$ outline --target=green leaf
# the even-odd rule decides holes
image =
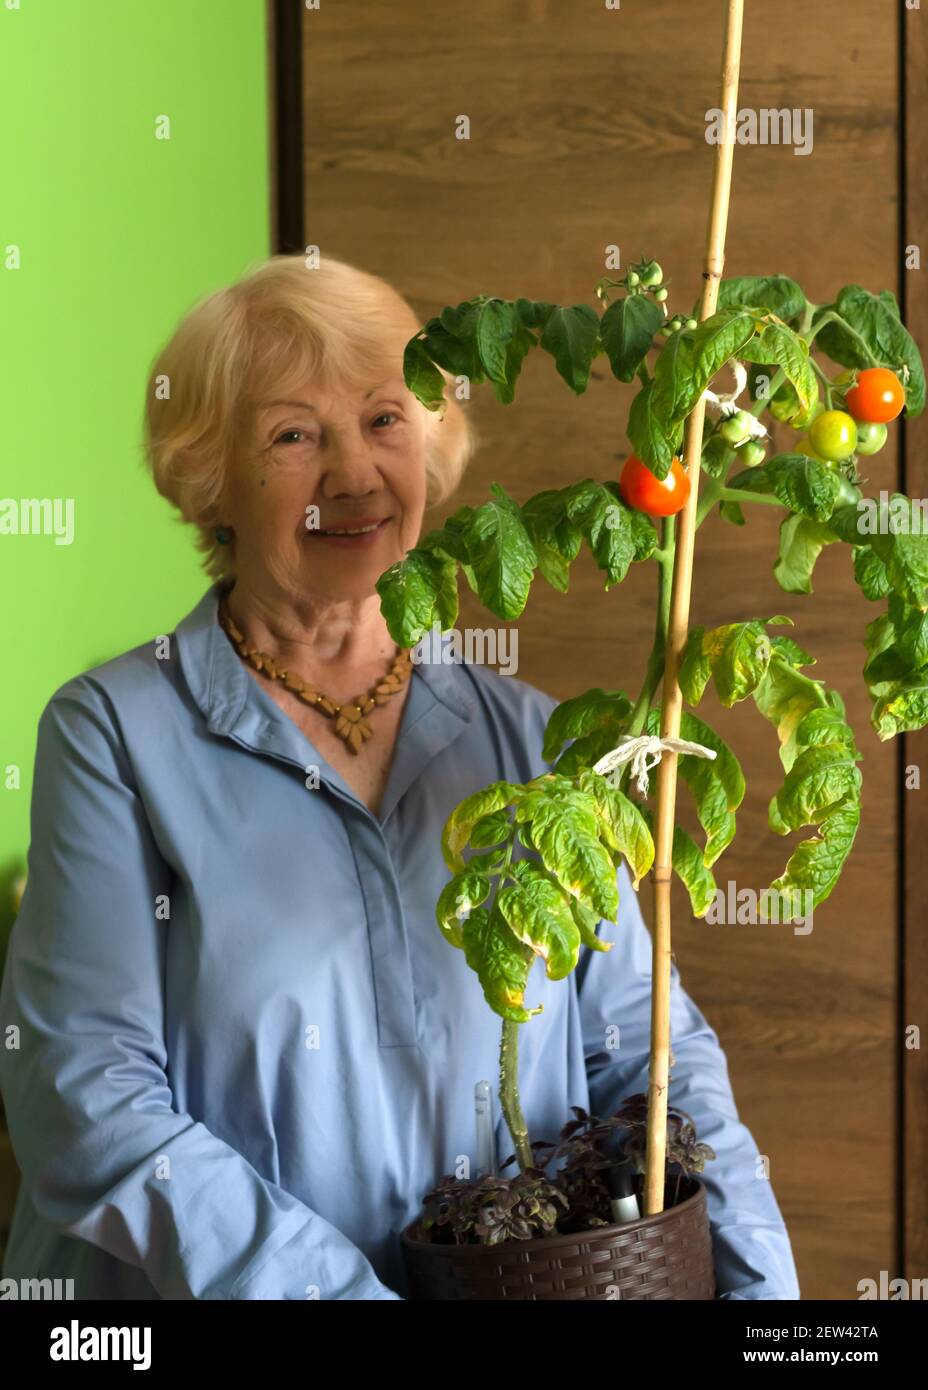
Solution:
[[[801,287],[787,276],[775,275],[767,277],[734,277],[721,280],[719,288],[718,308],[745,307],[770,311],[785,322],[797,318],[806,310],[806,299]]]
[[[756,320],[751,314],[725,309],[705,320],[694,329],[677,332],[665,343],[656,362],[653,379],[654,393],[651,409],[666,434],[672,425],[681,423],[694,407],[711,380],[726,363],[741,353],[756,331]]]
[[[591,364],[599,334],[599,317],[590,307],[582,304],[566,308],[555,307],[547,318],[540,341],[541,347],[554,357],[558,372],[576,394],[582,394],[588,386]]]
[[[828,897],[839,878],[841,871],[853,845],[859,824],[861,811],[859,800],[849,800],[835,807],[819,827],[819,833],[801,842],[789,858],[783,874],[772,882],[771,888],[791,896],[811,891],[813,907],[818,905]]]
[[[664,321],[662,308],[646,295],[632,295],[613,302],[608,306],[601,320],[600,337],[609,359],[613,373],[619,381],[628,383],[632,381],[651,347],[655,335]]]
[[[740,472],[726,484],[731,488],[775,496],[793,511],[816,521],[826,522],[833,512],[840,490],[838,475],[825,464],[800,454],[777,455],[755,468]]]
[[[614,943],[605,941],[598,936],[597,931],[600,919],[596,913],[587,908],[577,898],[570,898],[570,904],[574,919],[580,933],[581,943],[590,949],[605,952],[611,950]]]
[[[500,844],[507,839],[510,833],[512,824],[506,809],[501,809],[480,818],[473,826],[469,839],[470,846],[475,849],[489,848]]]
[[[566,804],[541,819],[537,814],[532,821],[532,839],[546,869],[554,875],[566,892],[578,898],[600,917],[615,921],[618,905],[618,893],[614,863],[595,832],[591,834],[580,812],[573,806]]]
[[[882,742],[900,733],[921,730],[928,722],[928,670],[923,669],[897,682],[892,683],[888,690],[876,700],[870,720]]]
[[[744,513],[739,503],[724,499],[719,502],[719,514],[722,519],[739,526],[745,525],[745,518]]]
[[[497,896],[498,907],[516,938],[527,945],[545,961],[547,977],[553,980],[563,979],[574,969],[579,955],[580,933],[570,908],[570,900],[556,881],[539,866],[530,860],[516,862],[513,870],[519,881],[501,889]]]
[[[506,781],[497,781],[465,798],[450,814],[444,826],[441,841],[442,855],[447,866],[453,873],[465,868],[461,852],[467,844],[473,827],[480,819],[506,806],[521,795],[521,788]]]
[[[658,544],[658,536],[653,521],[645,514],[627,505],[621,495],[618,482],[608,478],[602,486],[612,495],[613,504],[617,504],[622,513],[622,525],[628,525],[630,529],[634,561],[639,562],[651,557]],[[613,520],[611,524],[618,525],[619,521]]]
[[[638,805],[598,773],[587,769],[578,777],[578,786],[594,796],[600,815],[602,836],[610,848],[623,856],[627,862],[632,878],[633,888],[637,891],[640,880],[652,867],[654,856],[654,844]]]
[[[542,755],[546,762],[552,762],[568,740],[581,738],[595,730],[604,730],[609,738],[618,735],[631,712],[632,704],[625,692],[607,690],[597,687],[562,702],[551,712],[545,727]]]
[[[410,340],[405,346],[403,366],[405,382],[408,388],[427,409],[434,411],[440,409],[444,399],[445,379],[434,364],[424,343],[419,337]]]
[[[801,749],[786,776],[783,785],[773,799],[775,817],[783,834],[826,817],[837,805],[854,796],[861,786],[861,775],[855,764],[860,755],[849,750],[847,739],[837,743],[819,744]]]
[[[381,599],[381,609],[393,640],[402,647],[413,647],[437,620],[443,630],[453,625],[458,611],[457,567],[454,559],[438,550],[416,548],[386,570],[377,580],[375,587]]]
[[[514,302],[521,321],[525,327],[531,330],[543,330],[555,309],[552,303],[544,301],[530,301],[524,298],[520,298]]]
[[[915,607],[922,607],[928,580],[928,531],[921,507],[921,499],[910,499],[903,494],[893,493],[885,504],[866,497],[857,507],[842,509],[831,522],[832,526],[840,525],[846,537],[858,544],[867,544],[883,565],[889,585],[903,600]]]
[[[476,318],[475,339],[480,360],[490,382],[506,383],[507,349],[518,321],[514,305],[503,300],[493,298],[480,305]]]
[[[917,669],[928,664],[928,611],[922,607],[916,607],[907,603],[898,594],[892,593],[889,598],[888,613],[892,622],[898,649],[911,668]]]
[[[888,613],[881,615],[867,625],[865,642],[868,658],[863,672],[873,704],[870,721],[882,742],[904,732],[915,732],[928,724],[928,671],[920,659],[925,649],[924,613],[907,605],[895,595],[891,595]]]
[[[755,703],[761,714],[775,725],[780,745],[780,757],[785,770],[789,771],[798,752],[797,730],[802,719],[811,709],[829,709],[828,696],[823,682],[806,676],[789,664],[778,654],[773,654],[764,678],[753,691]]]
[[[462,919],[486,900],[491,890],[490,880],[475,865],[468,865],[449,880],[442,889],[436,907],[436,918],[446,940],[460,949],[464,948]]]
[[[617,496],[603,485],[588,478],[566,489],[565,504],[572,521],[579,528],[599,567],[606,575],[605,590],[624,579],[631,564],[636,558],[640,532],[632,510]]]
[[[840,538],[823,523],[801,515],[791,514],[782,521],[779,532],[779,554],[773,568],[774,575],[781,587],[787,592],[808,594],[812,593],[811,576],[816,561],[824,546]]]
[[[780,747],[780,759],[786,773],[784,784],[768,805],[768,823],[775,832],[784,835],[805,825],[817,825],[819,833],[801,843],[790,856],[784,872],[770,887],[793,898],[797,894],[810,891],[814,907],[830,895],[852,846],[859,821],[862,777],[856,764],[860,759],[840,696],[787,663],[779,653],[773,654],[765,677],[753,694],[759,711],[776,726]]]
[[[797,667],[816,664],[816,659],[792,639],[781,635],[774,635],[771,639],[771,645],[774,651],[778,652],[789,664]]]
[[[628,437],[636,454],[651,470],[658,480],[663,480],[669,472],[674,458],[682,442],[683,429],[681,424],[666,426],[654,412],[653,405],[654,383],[653,378],[640,390],[632,401],[627,424]]]
[[[742,802],[745,792],[744,776],[736,757],[728,746],[709,726],[687,711],[681,713],[680,736],[715,751],[716,758],[708,759],[695,754],[681,754],[678,758],[679,775],[685,781],[693,795],[700,824],[706,833],[703,861],[706,867],[711,867],[734,838],[736,831],[735,811]],[[649,711],[645,725],[645,733],[660,735],[662,713],[660,706]]]
[[[731,447],[720,433],[714,433],[704,440],[701,462],[702,468],[710,477],[717,478],[722,477],[726,470],[732,453]],[[734,510],[741,511],[737,504],[732,504]],[[733,520],[732,516],[726,519]]]
[[[886,597],[892,590],[884,564],[868,545],[853,545],[852,550],[854,576],[865,597],[871,600],[876,600]]]
[[[560,592],[568,593],[569,567],[581,549],[582,539],[579,527],[571,520],[565,505],[565,489],[544,491],[535,495],[522,505],[522,517],[538,556],[538,566],[545,580]]]
[[[475,908],[463,926],[463,944],[468,965],[478,975],[487,1003],[500,1017],[517,1022],[525,1022],[543,1009],[542,1005],[530,1010],[523,1005],[529,970],[535,958],[533,950],[515,937],[495,902],[490,910]]]
[[[704,864],[702,853],[690,836],[680,826],[674,826],[671,856],[673,870],[686,887],[694,917],[703,917],[711,904],[718,889],[711,869]],[[641,806],[642,814],[653,834],[653,813],[651,807]]]
[[[764,365],[773,365],[783,369],[798,398],[800,409],[794,421],[796,428],[804,428],[810,421],[819,399],[818,383],[806,343],[798,334],[784,324],[772,322],[766,325],[760,334],[743,347],[741,354],[743,359]]]
[[[764,674],[772,651],[771,640],[760,620],[730,624],[708,631],[699,626],[691,630],[685,647],[678,677],[681,690],[687,702],[694,705],[699,703],[711,674],[720,700],[727,708],[752,692]],[[767,619],[768,624],[783,621],[778,617]]]
[[[423,331],[422,345],[432,361],[455,377],[465,377],[473,383],[483,382],[484,374],[477,355],[473,327],[474,320],[472,315],[463,329],[465,336],[461,337],[449,331],[439,318],[432,318],[427,322]]]
[[[538,559],[537,553],[517,503],[507,495],[499,484],[493,483],[490,490],[494,497],[476,509],[467,528],[466,542],[481,601],[497,616],[506,620],[516,619],[524,611]]]
[[[907,397],[906,416],[912,418],[924,410],[926,391],[925,373],[918,347],[899,319],[898,306],[893,297],[877,296],[852,283],[840,290],[834,309],[845,323],[827,323],[817,335],[818,346],[834,361],[847,367],[863,369],[877,364],[902,373]],[[853,330],[857,337],[852,336],[844,325]]]

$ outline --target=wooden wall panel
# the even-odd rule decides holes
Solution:
[[[538,0],[472,0],[464,12],[413,0],[390,6],[357,0],[304,13],[305,241],[390,279],[425,320],[441,307],[480,292],[592,304],[606,245],[617,243],[626,262],[644,251],[660,259],[670,280],[672,310],[690,306],[698,295],[713,153],[703,137],[705,112],[717,102],[723,7],[719,0],[626,0],[619,11]],[[691,918],[684,893],[674,887],[675,945],[685,984],[722,1037],[741,1114],[771,1162],[771,1177],[792,1234],[804,1297],[857,1298],[857,1280],[897,1268],[898,906],[897,752],[872,733],[862,672],[864,627],[875,612],[854,586],[846,548],[833,547],[820,557],[812,599],[782,594],[772,576],[778,518],[771,508],[755,507],[742,530],[711,516],[700,531],[691,621],[707,624],[783,612],[796,619],[795,637],[819,658],[814,673],[842,692],[863,753],[864,814],[852,862],[805,938],[782,926],[711,927]],[[807,157],[779,145],[744,146],[736,151],[727,272],[790,273],[821,303],[848,281],[898,290],[899,27],[893,0],[783,0],[776,6],[748,6],[741,106],[813,108],[814,149]],[[615,477],[628,448],[623,426],[633,391],[599,369],[585,397],[575,398],[539,354],[529,358],[513,406],[503,408],[479,388],[472,409],[484,443],[454,503],[479,503],[498,479],[519,498],[586,476]],[[655,575],[645,566],[606,596],[597,569],[585,559],[575,565],[568,599],[538,583],[519,631],[519,675],[563,698],[596,684],[638,691],[651,639]],[[708,699],[700,712],[729,739],[742,761],[750,788],[736,843],[717,867],[719,880],[761,888],[780,872],[798,835],[781,842],[766,829],[766,803],[782,780],[774,733],[749,705],[723,712]],[[874,487],[898,485],[897,454],[887,450],[869,468]],[[464,588],[459,625],[488,626],[489,616]],[[463,112],[472,120],[469,143],[454,139],[454,119]],[[648,889],[640,899],[650,921]]]
[[[904,1275],[909,1279],[924,1278],[928,1269],[928,1193],[925,1182],[928,1160],[928,1041],[917,1047],[906,1046],[906,1030],[915,1025],[928,1040],[928,931],[928,884],[924,871],[926,846],[928,842],[928,731],[922,730],[904,738],[900,771],[901,798],[905,829],[902,907],[901,1014],[897,1038],[903,1083],[902,1216],[904,1235]],[[928,248],[928,126],[928,40],[925,11],[908,11],[902,16],[905,86],[905,213],[903,221],[903,245],[920,249],[921,266],[904,269],[902,302],[905,320],[923,349],[928,342],[928,288],[926,284]],[[924,416],[905,426],[905,491],[912,497],[928,497],[928,419]],[[918,768],[922,785],[906,789],[905,768]]]

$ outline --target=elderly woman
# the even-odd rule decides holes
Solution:
[[[382,280],[327,257],[313,269],[300,258],[276,257],[193,308],[153,366],[147,398],[147,450],[157,487],[195,527],[213,585],[177,628],[69,681],[53,694],[39,722],[27,888],[11,939],[0,1018],[11,1045],[0,1051],[2,1090],[22,1182],[4,1275],[73,1278],[77,1298],[394,1300],[407,1294],[398,1235],[431,1185],[474,1148],[474,1083],[496,1077],[499,1028],[462,953],[449,950],[434,920],[435,903],[447,878],[439,832],[459,800],[497,778],[523,783],[545,771],[541,739],[555,700],[523,681],[475,666],[410,659],[391,641],[374,584],[417,541],[426,506],[451,495],[474,445],[462,408],[449,397],[443,419],[425,409],[403,384],[403,345],[420,327],[408,304]],[[532,1136],[554,1138],[575,1104],[605,1115],[647,1084],[650,939],[623,865],[619,926],[600,925],[615,949],[585,956],[566,982],[532,972],[529,989],[545,1013],[521,1035],[522,1107]],[[720,1293],[726,1298],[798,1298],[790,1241],[749,1131],[739,1121],[717,1037],[673,972],[674,1097],[719,1155],[705,1171]],[[502,1118],[496,1128],[500,1159],[512,1151]],[[622,1048],[605,1045],[618,1024]]]

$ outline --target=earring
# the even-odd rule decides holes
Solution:
[[[219,544],[227,544],[229,541],[229,534],[222,528],[215,528],[215,538]]]

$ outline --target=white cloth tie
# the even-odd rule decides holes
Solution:
[[[656,735],[622,735],[618,746],[605,754],[594,766],[593,770],[606,777],[616,787],[624,764],[631,761],[632,776],[637,779],[638,791],[644,796],[648,795],[649,781],[649,769],[659,763],[665,750],[715,759],[717,751],[691,741],[676,737],[662,738]]]

